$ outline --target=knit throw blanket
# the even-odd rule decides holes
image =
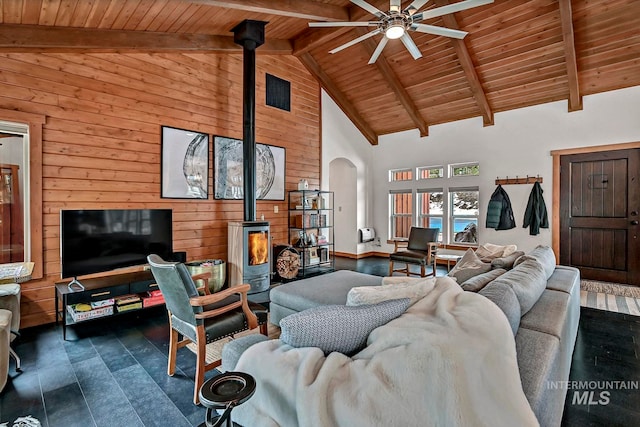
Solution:
[[[450,278],[445,277],[429,282],[432,289],[398,318],[376,329],[369,335],[367,347],[352,357],[337,353],[325,356],[319,348],[293,348],[276,339],[251,346],[240,358],[235,370],[249,373],[256,379],[257,387],[254,397],[232,411],[233,420],[244,426],[400,426],[538,426],[537,421],[523,393],[517,363],[514,337],[506,318],[499,308],[481,295],[464,291]]]

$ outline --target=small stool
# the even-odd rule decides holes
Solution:
[[[238,372],[226,372],[210,379],[203,384],[199,392],[200,403],[207,408],[205,422],[198,427],[221,427],[226,420],[227,427],[233,427],[230,415],[233,408],[245,402],[254,395],[256,387],[256,383],[254,378],[249,374]],[[224,409],[223,415],[218,415],[217,409]]]

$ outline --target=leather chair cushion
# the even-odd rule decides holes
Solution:
[[[395,252],[390,255],[390,260],[397,262],[402,262],[409,263],[413,264],[426,265],[427,263],[428,256],[426,252],[411,250],[401,251]]]

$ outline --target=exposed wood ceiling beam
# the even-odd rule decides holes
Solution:
[[[573,111],[582,110],[582,98],[580,94],[574,36],[572,14],[571,0],[559,0],[559,6],[561,21],[566,64],[569,89],[569,111]]]
[[[378,145],[378,136],[368,124],[360,115],[342,92],[337,87],[327,74],[323,71],[313,57],[308,53],[303,53],[297,57],[301,62],[318,81],[327,93],[342,110],[352,122],[372,145]]]
[[[121,52],[125,51],[170,52],[193,51],[216,53],[242,53],[242,47],[234,43],[233,36],[149,32],[137,31],[103,30],[63,27],[0,24],[0,51],[38,52],[43,51],[72,52]],[[256,52],[263,54],[292,54],[292,48],[291,41],[272,39],[266,41]]]
[[[493,112],[489,104],[485,93],[464,40],[456,39],[450,39],[453,45],[470,87],[474,97],[483,117],[483,122],[484,126],[489,126],[494,124],[494,119]],[[446,27],[458,30],[460,29],[457,20],[453,14],[443,15],[442,18]],[[446,0],[436,0],[436,6],[444,6],[450,3]]]
[[[418,109],[406,90],[384,56],[380,55],[375,63],[382,76],[394,93],[408,114],[411,119],[419,130],[422,137],[428,136],[428,125],[420,113]],[[362,44],[367,51],[370,57],[376,49],[376,44],[371,37],[363,41]],[[368,32],[360,27],[357,31],[361,36]]]
[[[295,39],[293,45],[293,54],[297,56],[310,51],[311,49],[332,39],[340,36],[350,31],[354,27],[337,27],[335,28],[308,28],[298,36]],[[350,12],[350,19],[346,19],[349,21],[359,21],[364,19],[362,18],[370,18],[373,16],[360,7],[353,7],[348,9]]]
[[[283,16],[304,19],[324,21],[345,21],[349,20],[349,12],[348,8],[306,0],[280,0],[278,1],[268,0],[189,0],[189,2],[199,4],[237,10]]]

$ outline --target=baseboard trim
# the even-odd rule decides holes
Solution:
[[[370,257],[381,257],[388,258],[390,254],[383,252],[368,252],[359,254],[355,254],[343,252],[334,252],[334,256],[338,256],[353,259],[360,259]]]

